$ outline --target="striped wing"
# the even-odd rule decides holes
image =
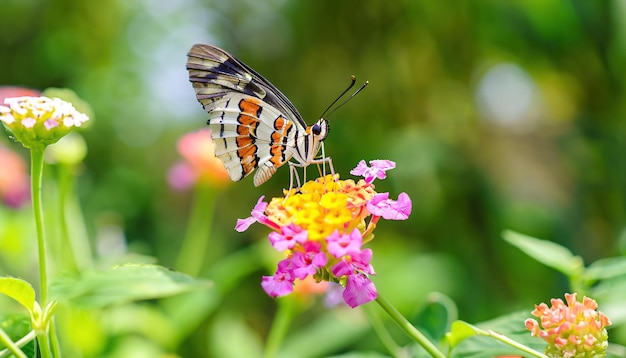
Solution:
[[[306,124],[291,102],[267,80],[253,70],[224,51],[214,46],[198,44],[193,46],[188,54],[187,69],[198,100],[209,114],[208,122],[216,148],[216,156],[221,159],[227,169],[232,180],[237,182],[259,167],[254,178],[254,183],[256,187],[271,177],[278,168],[291,158],[295,144],[296,132],[306,130]]]

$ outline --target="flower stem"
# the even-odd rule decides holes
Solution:
[[[12,341],[10,337],[7,335],[5,331],[0,328],[0,343],[6,347],[12,354],[19,358],[27,358],[27,356],[20,348],[16,343]]]
[[[398,325],[402,329],[413,339],[425,349],[432,357],[441,358],[445,358],[445,355],[441,352],[438,349],[429,339],[416,328],[408,322],[406,318],[400,314],[400,312],[379,294],[376,300],[379,305],[385,310]]]
[[[275,357],[292,321],[296,311],[296,302],[291,297],[278,300],[278,309],[275,316],[270,330],[265,348],[264,358],[271,358]]]
[[[406,356],[399,345],[395,342],[389,333],[386,329],[381,319],[378,314],[373,308],[373,306],[367,305],[362,305],[363,308],[369,320],[371,325],[382,344],[384,345],[388,352],[397,358]]]
[[[41,196],[42,192],[43,160],[45,147],[32,147],[30,151],[31,155],[31,183],[32,203],[35,222],[37,235],[40,284],[40,301],[42,305],[45,305],[47,298],[47,275],[46,252],[46,244],[44,228],[44,221]]]
[[[194,198],[186,233],[177,261],[177,269],[182,272],[196,277],[200,272],[205,261],[205,257],[209,243],[209,239],[217,195],[214,189],[206,185],[198,184],[195,188]]]

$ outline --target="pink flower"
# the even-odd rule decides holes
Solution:
[[[412,210],[412,204],[411,200],[407,194],[403,192],[404,193],[399,194],[397,201],[389,199],[389,193],[382,193],[375,195],[371,201],[367,203],[367,208],[373,215],[380,216],[388,220],[406,220],[409,216]]]
[[[171,186],[178,190],[186,189],[198,183],[207,184],[218,187],[226,185],[231,182],[227,171],[223,164],[215,155],[215,145],[211,138],[211,133],[209,129],[204,129],[199,131],[186,134],[179,139],[177,148],[184,161],[176,164],[171,168],[168,174],[168,181]]]
[[[32,96],[35,97],[42,95],[40,91],[23,87],[7,86],[0,86],[0,104],[4,103],[4,99],[12,97]]]
[[[292,270],[292,263],[290,259],[285,259],[279,262],[277,270],[273,276],[263,276],[262,279],[261,286],[268,295],[272,297],[278,297],[287,295],[293,291],[293,284],[295,280],[295,277]]]
[[[326,239],[327,243],[327,249],[334,257],[339,258],[346,255],[355,254],[361,251],[362,239],[361,233],[356,228],[349,234],[341,234],[337,231],[335,231]]]
[[[18,208],[27,203],[30,198],[30,180],[28,175],[27,166],[23,158],[16,153],[0,145],[0,200],[9,207]]]
[[[331,268],[331,272],[337,277],[348,276],[357,273],[364,273],[374,275],[375,273],[373,267],[370,263],[372,256],[372,249],[365,249],[360,252],[346,257],[340,261]]]
[[[348,305],[353,308],[371,301],[377,299],[377,292],[373,283],[366,275],[360,274],[349,275],[348,277],[345,289],[343,293],[343,298]]]
[[[180,162],[173,165],[168,172],[167,177],[168,182],[171,187],[175,190],[179,191],[183,191],[188,189],[194,185],[197,180],[197,175],[191,166],[184,162]]]
[[[308,233],[296,225],[292,223],[290,225],[284,226],[280,228],[281,233],[275,232],[271,232],[268,237],[272,245],[276,250],[280,251],[284,251],[292,248],[298,243],[303,243],[307,241]]]
[[[329,287],[327,291],[326,295],[324,299],[324,305],[329,308],[337,306],[340,304],[345,303],[345,301],[343,298],[343,293],[345,289],[341,284],[333,282],[329,282]]]
[[[250,225],[256,222],[259,222],[274,229],[280,229],[280,227],[272,221],[266,216],[264,212],[266,207],[267,207],[268,203],[263,201],[264,197],[265,196],[261,196],[257,202],[251,213],[252,216],[244,219],[238,219],[235,229],[239,232],[242,232],[248,229]]]
[[[368,163],[370,163],[371,167],[369,167],[364,160],[361,160],[356,167],[349,172],[353,175],[363,176],[367,183],[372,183],[376,179],[386,179],[386,171],[395,168],[395,163],[391,161],[387,160],[372,160]]]
[[[295,251],[292,258],[293,270],[294,275],[301,280],[305,278],[309,275],[314,275],[318,269],[326,265],[328,260],[325,254],[321,250],[321,243],[308,241],[303,246],[305,252]]]

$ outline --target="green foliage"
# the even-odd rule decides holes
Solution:
[[[186,275],[157,265],[135,264],[123,264],[107,270],[89,271],[73,274],[57,275],[51,285],[51,298],[63,302],[67,302],[79,308],[88,309],[102,308],[112,305],[117,305],[142,300],[161,298],[201,289],[206,289],[212,286],[209,281],[196,280]]]
[[[11,314],[9,315],[0,315],[0,326],[10,338],[14,342],[27,335],[31,330],[30,317],[25,314]],[[34,353],[35,345],[32,340],[20,348],[29,357],[35,357]],[[0,351],[6,347],[0,343]]]
[[[0,293],[12,298],[19,303],[31,313],[33,310],[35,302],[35,292],[31,285],[27,282],[23,280],[15,278],[9,277],[2,277],[0,280]]]
[[[477,358],[491,356],[519,355],[523,353],[538,357],[546,357],[541,353],[546,345],[543,341],[529,335],[523,324],[524,319],[528,317],[528,312],[518,312],[474,325],[461,321],[456,321],[452,324],[450,333],[446,334],[446,339],[449,344],[452,351],[452,357]],[[521,346],[515,347],[508,345],[512,340]],[[522,352],[521,345],[525,346]]]
[[[505,240],[515,246],[534,259],[547,266],[555,269],[572,279],[580,276],[583,269],[583,262],[581,257],[573,255],[570,250],[560,245],[546,240],[542,240],[510,231],[506,231],[503,235]]]

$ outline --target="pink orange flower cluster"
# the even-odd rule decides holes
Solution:
[[[175,164],[168,173],[168,181],[171,187],[177,190],[185,190],[198,183],[214,186],[224,186],[231,182],[227,171],[223,164],[215,155],[215,145],[211,138],[211,132],[208,128],[198,131],[186,134],[179,139],[177,148],[179,153],[185,160]]]
[[[551,299],[551,307],[544,303],[535,306],[532,314],[539,318],[539,323],[534,319],[526,319],[525,324],[527,329],[531,331],[532,335],[544,339],[548,344],[545,352],[548,357],[604,357],[608,343],[608,335],[605,327],[611,325],[609,318],[597,310],[598,306],[595,300],[584,296],[582,303],[576,300],[577,293],[565,294],[566,304],[560,299]]]
[[[318,281],[338,282],[344,287],[343,300],[353,308],[377,298],[377,291],[369,276],[376,274],[371,264],[372,250],[362,246],[373,238],[372,232],[380,218],[395,220],[406,220],[411,213],[412,202],[406,193],[401,193],[396,201],[389,199],[389,193],[377,193],[372,182],[376,179],[385,179],[386,171],[395,167],[395,163],[385,160],[372,160],[369,167],[363,160],[350,174],[365,177],[357,182],[353,180],[340,180],[329,175],[307,182],[298,190],[291,190],[283,197],[273,198],[269,203],[259,199],[249,218],[238,220],[236,230],[241,232],[247,229],[252,223],[259,222],[274,230],[268,237],[271,244],[276,250],[285,253],[286,257],[278,263],[274,276],[264,276],[261,285],[268,295],[275,297],[283,296],[292,292],[296,281],[312,276]]]

